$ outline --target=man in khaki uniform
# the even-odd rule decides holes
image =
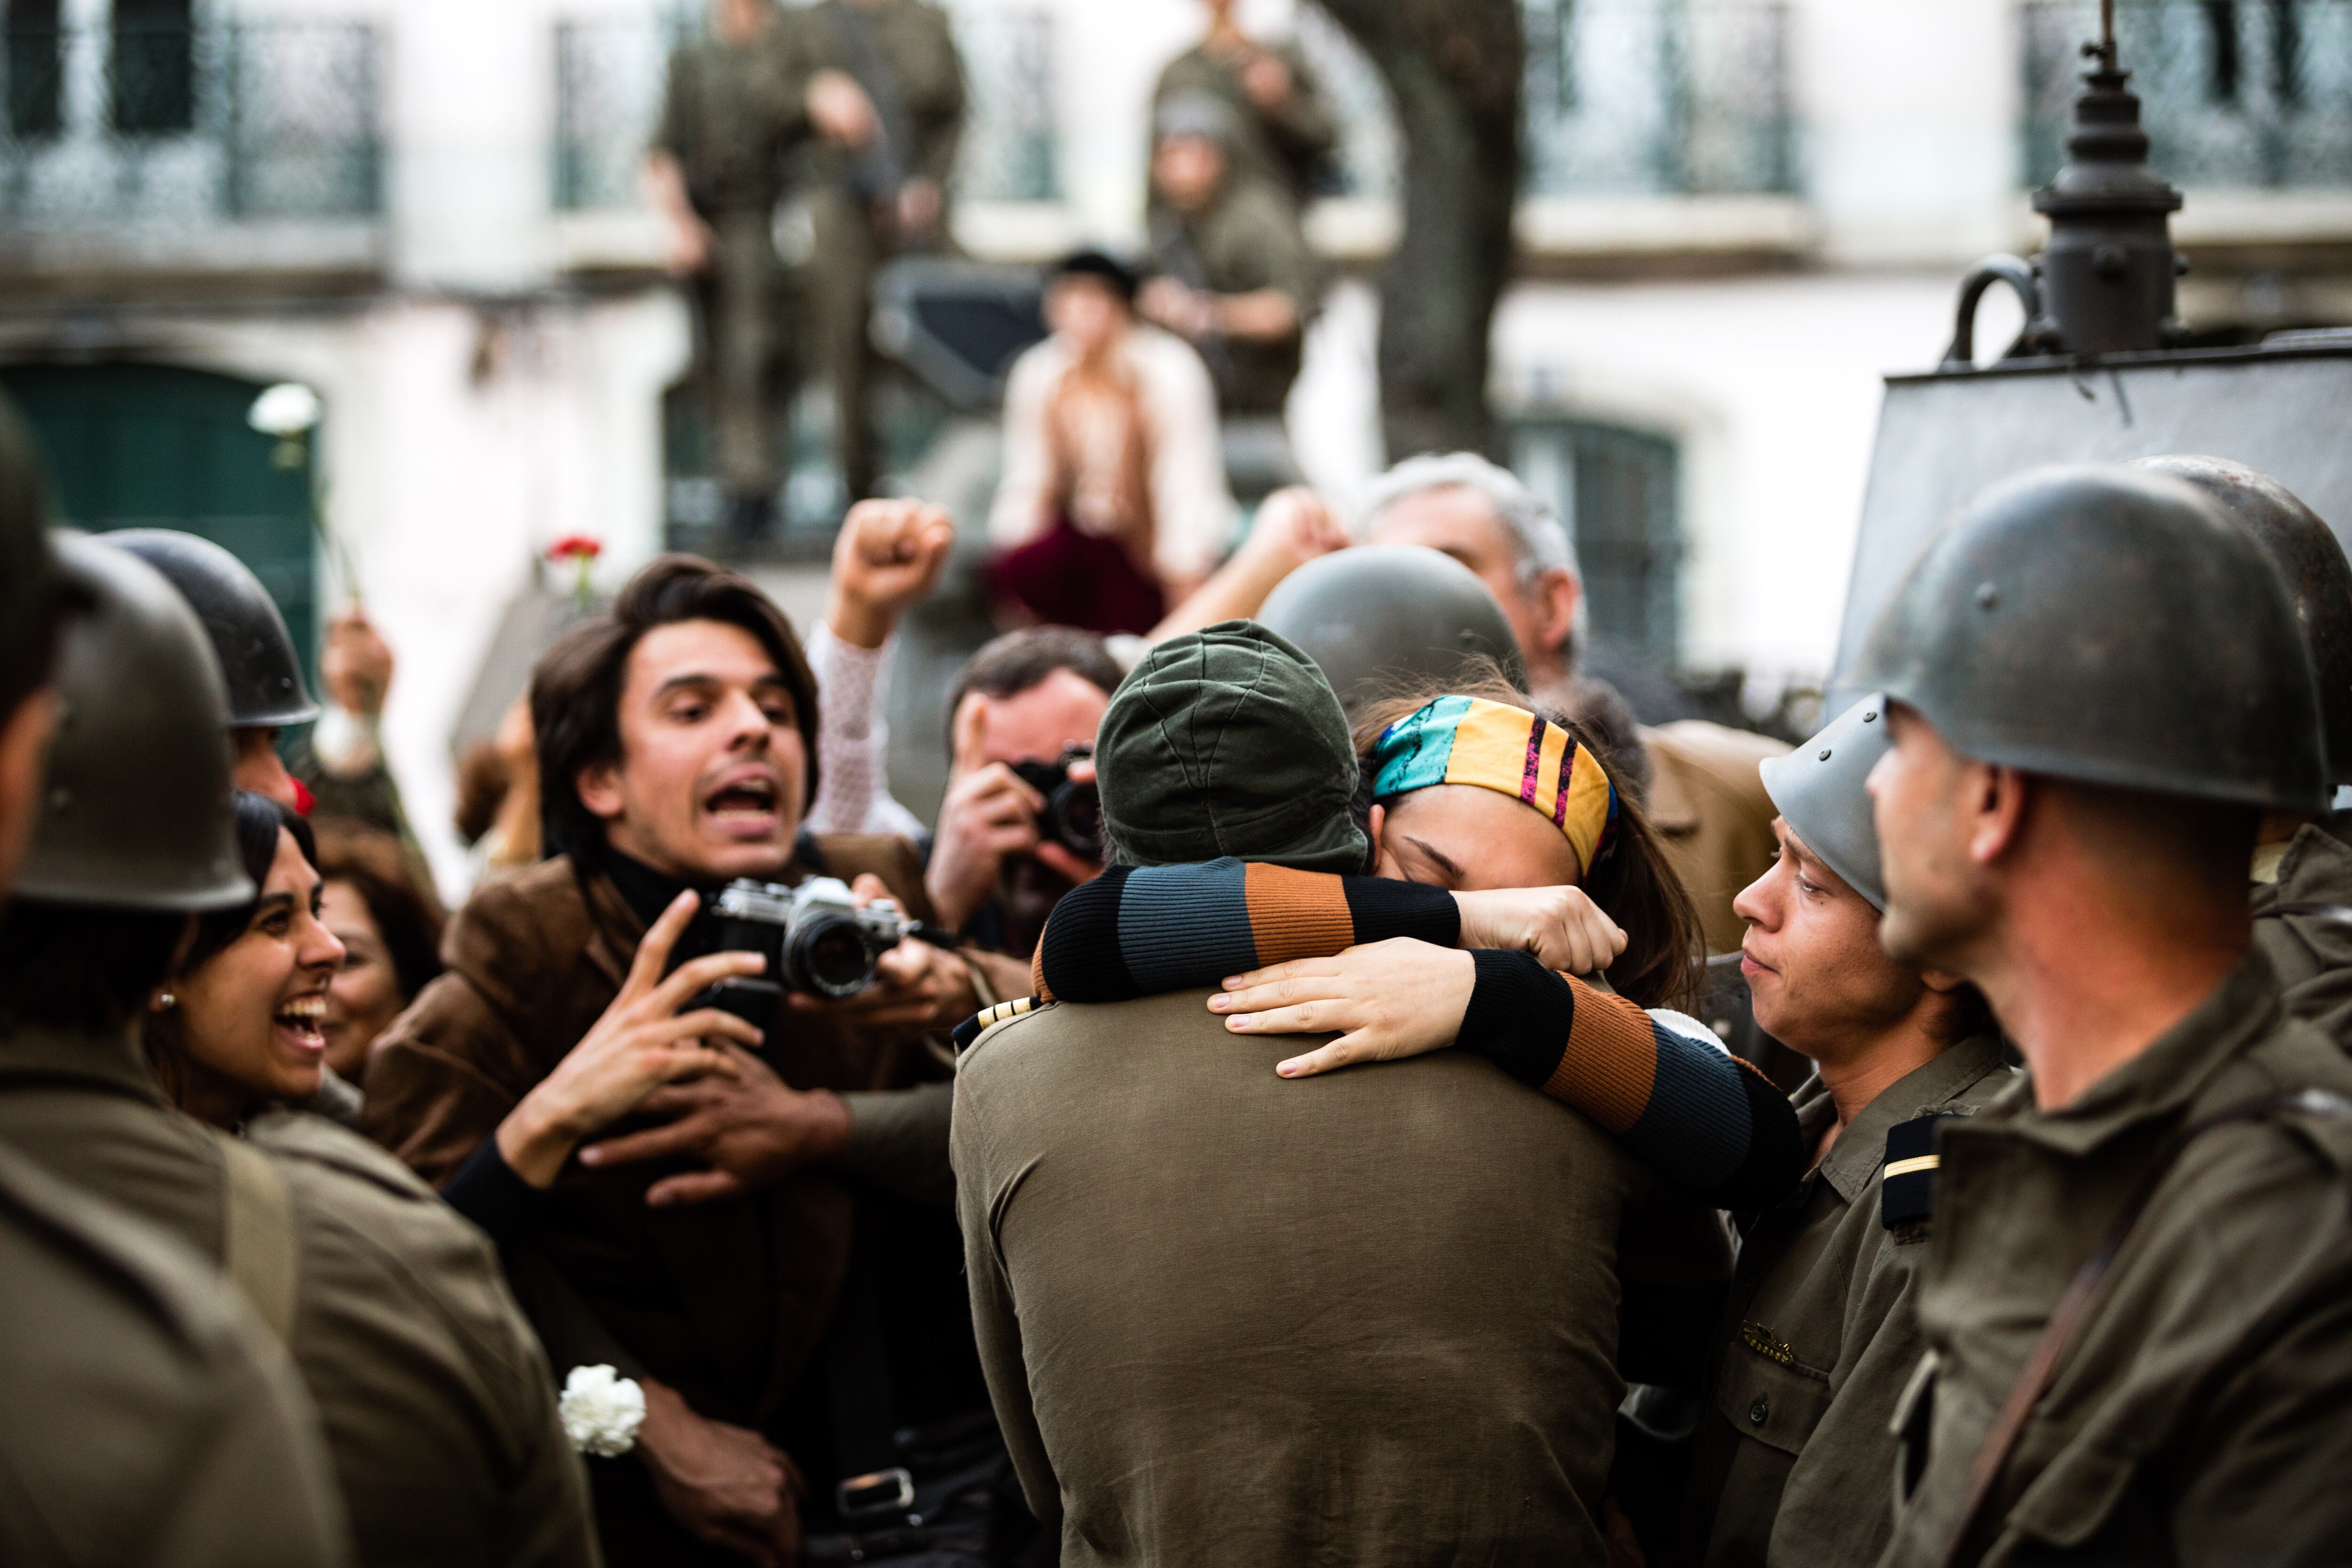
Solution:
[[[1303,53],[1294,42],[1270,45],[1247,37],[1235,20],[1236,0],[1204,0],[1211,24],[1202,41],[1168,63],[1156,80],[1151,103],[1155,116],[1171,100],[1203,92],[1223,100],[1234,112],[1236,127],[1233,153],[1237,170],[1275,182],[1296,203],[1304,203],[1338,144],[1338,129]]]
[[[709,37],[680,45],[670,59],[663,107],[650,154],[648,184],[671,228],[671,268],[684,280],[696,321],[695,370],[710,412],[716,467],[729,503],[730,530],[740,538],[756,538],[768,525],[782,479],[777,426],[789,403],[792,374],[784,276],[772,237],[773,215],[783,188],[785,157],[809,133],[808,83],[793,59],[772,0],[712,0]]]
[[[2275,969],[2251,943],[2244,877],[2262,811],[2318,812],[2328,800],[2315,682],[2286,590],[2253,541],[2195,486],[2126,468],[2034,469],[1984,492],[1931,540],[1880,614],[1849,681],[1887,692],[1894,746],[1871,776],[1889,898],[1881,940],[1892,956],[1958,973],[1979,986],[2029,1066],[2031,1088],[1941,1129],[1934,1225],[1917,1300],[1928,1352],[1897,1406],[1899,1513],[1885,1564],[2089,1562],[2272,1564],[2338,1562],[2352,1533],[2352,1425],[2342,1418],[2352,1389],[2352,1065],[2336,1046],[2283,1010]]]
[[[1160,274],[1142,289],[1137,304],[1142,316],[1192,342],[1213,372],[1223,418],[1279,420],[1300,368],[1305,329],[1320,299],[1319,269],[1306,243],[1296,204],[1277,183],[1238,167],[1234,155],[1240,120],[1222,98],[1197,93],[1173,98],[1157,109],[1152,164],[1151,254]]]
[[[1275,1061],[1322,1041],[1235,1037],[1189,991],[1124,1003],[1042,1007],[982,1034],[960,1063],[951,1139],[974,1314],[992,1394],[1032,1509],[1061,1535],[1064,1563],[1603,1563],[1599,1521],[1617,1402],[1618,1235],[1631,1206],[1658,1181],[1593,1124],[1458,1052],[1293,1083],[1273,1073]],[[1357,765],[1338,700],[1305,657],[1260,627],[1234,623],[1163,643],[1121,688],[1100,731],[1107,833],[1124,850],[1148,833],[1154,864],[1238,856],[1314,871],[1360,868],[1367,847],[1348,812]]]
[[[870,107],[866,133],[824,152],[815,161],[811,190],[815,243],[809,289],[814,327],[834,396],[836,453],[850,502],[879,493],[881,453],[874,423],[871,387],[875,353],[870,342],[873,284],[877,269],[894,254],[939,250],[949,247],[949,189],[964,124],[966,95],[961,60],[945,12],[924,0],[822,0],[786,17],[803,70],[854,82]]]
[[[1586,616],[1583,586],[1568,531],[1552,510],[1506,470],[1472,453],[1410,458],[1376,483],[1362,513],[1365,535],[1371,543],[1426,545],[1454,556],[1476,574],[1503,607],[1518,642],[1531,691],[1540,702],[1585,720],[1597,682],[1575,673],[1578,642]],[[1734,895],[1769,869],[1778,853],[1772,806],[1758,774],[1758,763],[1789,750],[1778,741],[1702,721],[1684,721],[1639,731],[1649,774],[1642,800],[1672,864],[1694,900],[1710,953],[1736,952],[1747,927],[1731,907]]]
[[[2352,1046],[2352,847],[2344,840],[2344,816],[2272,812],[2263,821],[2251,873],[2255,942],[2276,967],[2289,1013],[2314,1023],[2339,1043]],[[2168,455],[2142,460],[2137,466],[2187,479],[2221,503],[2256,541],[2288,587],[2316,677],[2330,782],[2338,786],[2352,784],[2352,565],[2331,531],[2302,500],[2271,476],[2223,458]]]
[[[1922,1349],[1913,1289],[1927,1239],[1931,1173],[1916,1165],[1939,1117],[1972,1115],[2012,1081],[1980,995],[1956,977],[1896,963],[1879,950],[1877,933],[1885,895],[1865,778],[1885,748],[1885,702],[1874,695],[1855,705],[1791,754],[1765,762],[1762,776],[1780,811],[1780,854],[1772,870],[1741,892],[1737,906],[1749,925],[1743,962],[1759,1026],[1815,1059],[1815,1071],[1793,1097],[1811,1169],[1793,1197],[1748,1219],[1696,1444],[1675,1560],[1712,1565],[1860,1563],[1875,1560],[1892,1530],[1888,1419]]]
[[[229,1273],[262,1322],[286,1345],[316,1407],[362,1563],[594,1564],[580,1461],[563,1435],[545,1363],[506,1292],[488,1243],[380,1152],[320,1119],[278,1112],[228,1140],[165,1104],[136,1041],[135,1026],[167,973],[191,910],[236,906],[254,897],[234,848],[224,689],[194,616],[162,577],[110,545],[78,538],[61,547],[77,591],[96,606],[67,627],[57,689],[74,720],[53,750],[42,817],[0,934],[0,1141],[53,1177],[120,1205]]]
[[[290,1568],[350,1562],[349,1530],[313,1409],[281,1348],[271,1342],[216,1270],[134,1215],[60,1183],[12,1150],[0,1145],[0,1383],[7,1392],[0,1430],[0,1562],[28,1568],[179,1563],[213,1568],[240,1563]],[[0,406],[0,900],[5,900],[36,816],[55,705],[47,677],[55,651],[58,584],[44,536],[40,477],[14,415]]]

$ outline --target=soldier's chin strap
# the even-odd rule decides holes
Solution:
[[[2095,1293],[2163,1179],[2189,1147],[2206,1133],[2224,1126],[2286,1115],[2352,1120],[2352,1100],[2329,1090],[2313,1088],[2260,1097],[2225,1109],[2180,1128],[2164,1146],[2062,1296],[1976,1457],[1961,1507],[1937,1560],[1938,1568],[1957,1568],[2003,1469],[2090,1308]]]

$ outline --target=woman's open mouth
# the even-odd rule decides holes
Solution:
[[[274,1015],[273,1023],[278,1032],[298,1049],[307,1052],[323,1052],[326,1044],[322,1026],[327,1005],[324,994],[314,993],[289,999]]]

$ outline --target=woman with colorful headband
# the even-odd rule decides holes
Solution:
[[[1237,861],[1111,870],[1058,905],[1037,952],[1041,998],[1100,1003],[1215,984],[1224,987],[1209,1004],[1236,1034],[1337,1033],[1338,1038],[1278,1068],[1288,1078],[1462,1045],[1593,1119],[1682,1185],[1720,1205],[1748,1209],[1778,1202],[1804,1169],[1789,1103],[1761,1074],[1726,1053],[1706,1028],[1670,1006],[1690,994],[1697,937],[1688,901],[1635,803],[1620,796],[1601,762],[1570,723],[1528,710],[1518,692],[1502,684],[1403,698],[1368,710],[1357,731],[1363,779],[1358,805],[1372,846],[1371,876],[1345,876]],[[1555,973],[1526,951],[1461,951],[1465,901],[1496,889],[1577,889],[1615,956],[1583,977]]]

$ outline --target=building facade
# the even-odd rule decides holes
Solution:
[[[669,45],[698,17],[669,0],[6,0],[0,124],[0,379],[34,418],[76,523],[194,526],[256,563],[303,635],[356,593],[399,653],[386,744],[447,892],[466,873],[448,820],[452,746],[496,708],[483,664],[551,541],[593,534],[604,584],[709,521],[694,416],[677,394],[692,342],[637,176]],[[1571,517],[1592,589],[1595,631],[1665,665],[1730,672],[1756,711],[1828,673],[1884,372],[1932,365],[1948,342],[1957,278],[1979,255],[2036,246],[2029,192],[2057,165],[2076,46],[2096,25],[2089,0],[1524,0],[1529,50],[1520,275],[1496,321],[1495,392],[1517,468]],[[2185,190],[2183,316],[2211,342],[2352,320],[2352,0],[2122,0],[2120,32],[2166,174]],[[1140,245],[1146,102],[1154,73],[1201,26],[1194,0],[951,0],[974,102],[956,207],[957,237],[977,258],[1034,263],[1080,241]],[[1345,503],[1380,467],[1371,279],[1395,231],[1394,141],[1376,78],[1310,0],[1262,0],[1244,21],[1299,38],[1347,121],[1346,152],[1307,223],[1339,279],[1315,328],[1290,423],[1302,467]],[[893,456],[903,475],[985,496],[986,424],[910,396],[892,407]],[[808,556],[835,510],[817,399],[804,397],[787,509]],[[311,431],[257,433],[243,416],[262,388],[290,380],[317,391],[324,415]],[[1977,342],[1989,355],[2015,326],[1993,300]],[[796,612],[814,607],[812,575],[778,571]],[[909,751],[905,791],[918,805],[933,786]]]

